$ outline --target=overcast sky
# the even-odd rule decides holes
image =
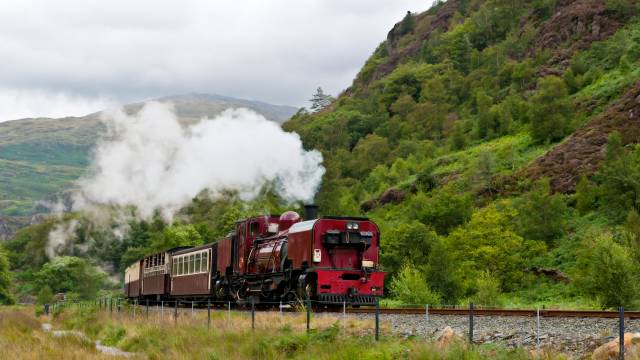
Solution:
[[[191,0],[169,1],[147,0],[124,1],[104,0],[22,0],[0,2],[0,121],[25,117],[79,115],[99,110],[111,104],[132,102],[161,96],[193,92],[211,93],[303,107],[318,85],[334,95],[349,86],[360,67],[390,29],[408,11],[424,11],[431,5],[430,0]]]

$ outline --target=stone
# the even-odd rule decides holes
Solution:
[[[446,326],[442,331],[440,335],[437,339],[437,346],[441,348],[443,348],[447,347],[452,343],[460,339],[459,338],[459,337],[450,326]]]
[[[592,360],[613,360],[619,358],[619,337],[614,340],[610,341],[595,349],[592,355]],[[625,353],[638,353],[638,344],[640,344],[640,333],[624,333],[624,345]]]

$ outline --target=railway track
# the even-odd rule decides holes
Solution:
[[[619,312],[615,311],[593,310],[565,310],[541,309],[539,312],[541,317],[572,318],[619,318]],[[504,316],[527,317],[535,317],[537,314],[537,310],[519,309],[473,309],[474,316]],[[426,308],[380,308],[380,314],[404,314],[411,315],[426,314]],[[427,312],[431,315],[459,315],[457,316],[469,315],[469,309],[463,308],[429,308]],[[346,313],[356,313],[371,314],[375,313],[376,309],[372,308],[347,308]],[[625,318],[632,319],[640,319],[640,311],[629,311],[624,313]],[[341,312],[343,309],[324,309],[325,312]]]

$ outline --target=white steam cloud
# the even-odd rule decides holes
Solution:
[[[81,209],[101,204],[126,206],[134,204],[140,217],[150,218],[157,209],[168,221],[181,208],[203,191],[207,191],[214,196],[225,190],[236,190],[243,199],[250,199],[258,194],[262,186],[268,183],[274,184],[276,192],[287,201],[312,200],[318,188],[325,170],[322,164],[322,155],[317,151],[305,151],[297,134],[284,132],[277,124],[252,111],[244,109],[230,109],[213,119],[204,119],[196,124],[187,127],[180,125],[171,105],[149,102],[136,115],[128,115],[121,110],[109,112],[103,117],[109,129],[109,135],[98,144],[94,154],[92,174],[80,180],[80,191],[74,199],[74,209]]]

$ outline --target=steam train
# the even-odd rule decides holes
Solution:
[[[376,224],[366,218],[350,217],[327,217],[317,218],[317,206],[306,205],[304,222],[296,212],[288,211],[279,216],[272,215],[248,218],[237,222],[234,230],[224,238],[214,243],[195,247],[181,247],[150,255],[132,264],[125,270],[124,289],[125,296],[131,300],[225,300],[239,303],[256,302],[293,302],[309,299],[324,304],[374,305],[376,298],[383,295],[385,273],[379,270],[379,230]]]

